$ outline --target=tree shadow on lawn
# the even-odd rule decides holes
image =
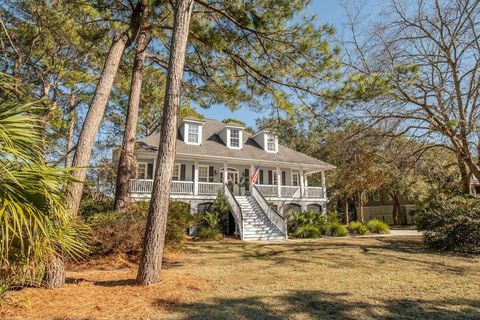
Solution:
[[[218,242],[201,246],[189,246],[188,251],[193,254],[204,255],[209,259],[218,260],[225,260],[232,264],[237,262],[241,263],[249,261],[262,261],[269,262],[273,265],[295,265],[299,263],[320,263],[327,266],[339,268],[350,268],[358,266],[359,261],[352,259],[351,249],[354,254],[356,250],[361,250],[357,254],[368,256],[374,259],[378,259],[380,263],[388,261],[398,261],[408,263],[413,263],[423,266],[429,270],[436,270],[460,275],[464,273],[467,269],[455,265],[454,261],[461,259],[468,262],[475,257],[442,252],[430,249],[420,241],[418,237],[397,239],[387,238],[348,238],[336,239],[328,242],[320,240],[316,241],[296,241],[277,243],[260,243],[230,242],[226,243]],[[437,260],[446,256],[454,258],[451,263],[447,260]]]
[[[465,299],[436,301],[403,299],[395,300],[381,300],[377,303],[354,301],[348,301],[348,294],[336,293],[327,293],[320,291],[294,291],[286,295],[229,299],[228,298],[216,299],[210,303],[204,302],[182,304],[172,303],[166,300],[158,300],[154,303],[159,307],[168,309],[175,314],[179,314],[181,319],[274,319],[293,319],[297,318],[308,319],[344,319],[348,320],[361,319],[377,319],[381,320],[412,319],[480,319],[480,300],[469,300]]]

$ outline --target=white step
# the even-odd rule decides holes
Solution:
[[[247,241],[270,240],[283,240],[286,238],[279,229],[273,224],[260,207],[253,197],[247,196],[237,196],[236,199],[241,208],[244,222],[243,239]]]

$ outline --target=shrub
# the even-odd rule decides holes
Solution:
[[[304,225],[299,225],[293,232],[293,236],[300,238],[317,238],[321,237],[322,233],[322,231],[320,227],[316,225],[310,224],[302,224]]]
[[[91,217],[98,214],[98,213],[111,212],[113,211],[113,199],[105,196],[101,196],[95,195],[87,191],[83,197],[82,197],[79,209],[79,214],[84,220],[88,222]]]
[[[465,253],[480,253],[480,199],[471,197],[461,196],[454,196],[449,198],[443,197],[431,200],[424,208],[417,209],[415,220],[419,231],[424,231],[424,241],[431,247],[444,250],[450,250]]]
[[[326,224],[325,229],[325,235],[333,236],[334,237],[342,237],[347,235],[348,233],[346,227],[339,222],[332,221],[328,221]]]
[[[348,226],[348,231],[353,235],[363,235],[369,233],[369,231],[366,226],[359,221],[352,221]]]
[[[135,255],[141,252],[149,203],[147,202],[133,202],[126,213],[122,213],[113,211],[99,212],[91,215],[87,221],[91,225],[95,235],[95,241],[94,245],[95,253],[105,255],[119,253],[125,253]],[[184,241],[186,229],[192,227],[196,222],[195,218],[191,216],[188,204],[177,202],[171,202],[168,214],[165,241],[165,246],[170,249],[177,250],[182,248]]]
[[[325,219],[322,214],[310,210],[301,212],[297,211],[291,211],[289,214],[288,229],[289,233],[296,237],[303,238],[319,238],[324,233],[325,225]]]
[[[330,222],[334,223],[338,223],[340,222],[339,215],[336,211],[331,211],[333,212],[329,212],[327,217],[327,221]]]
[[[221,238],[222,234],[218,228],[219,227],[217,227],[204,226],[199,228],[196,232],[196,236],[198,239],[205,240],[217,240]]]
[[[377,219],[373,219],[373,220],[368,221],[366,225],[367,229],[372,233],[378,233],[383,234],[391,232],[389,230],[389,229],[388,225],[381,221]]]
[[[228,219],[230,211],[230,207],[228,202],[223,192],[218,192],[216,199],[213,201],[212,205],[209,210],[209,212],[217,214],[218,218],[219,218],[218,227],[221,232],[223,231],[223,232],[227,233],[228,231]]]
[[[202,240],[215,240],[223,236],[220,230],[221,226],[220,224],[221,220],[220,214],[216,212],[208,212],[203,215],[204,224],[200,226],[196,232],[196,237]]]

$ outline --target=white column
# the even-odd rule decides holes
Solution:
[[[198,162],[196,159],[194,163],[195,168],[194,169],[194,185],[193,192],[194,190],[194,195],[198,195],[198,189],[199,173]]]
[[[326,186],[325,171],[321,171],[321,177],[323,192],[323,197],[326,198]]]
[[[228,168],[227,163],[224,163],[223,181],[225,183],[229,182],[227,181],[228,179]]]
[[[305,195],[305,188],[304,179],[304,173],[303,169],[301,170],[300,171],[299,177],[300,191],[300,196],[303,198]]]
[[[281,197],[281,172],[279,167],[276,168],[277,182],[277,193],[278,197]]]

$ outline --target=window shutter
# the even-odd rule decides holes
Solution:
[[[271,185],[273,184],[273,174],[272,170],[269,170],[268,173],[268,184]]]
[[[194,181],[195,177],[195,165],[192,165],[192,176],[191,174],[192,179],[190,180]]]
[[[153,163],[148,163],[147,166],[147,179],[153,179]]]
[[[248,168],[244,170],[244,175],[245,179],[249,179],[250,173],[249,169]]]
[[[263,170],[260,170],[259,178],[260,184],[264,184],[264,174]]]
[[[282,171],[282,180],[281,184],[284,185],[286,185],[286,172],[284,171]]]
[[[214,168],[213,166],[209,166],[209,182],[213,182],[214,180]]]
[[[186,166],[185,164],[181,164],[180,181],[185,181],[186,177]]]

